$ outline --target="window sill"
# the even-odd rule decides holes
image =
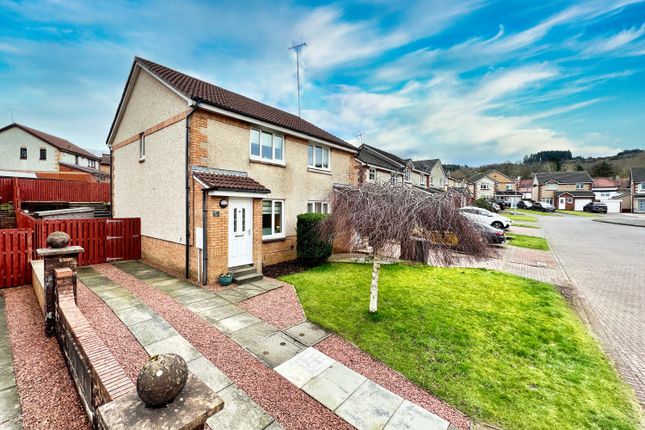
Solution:
[[[250,162],[255,163],[269,165],[279,167],[286,168],[286,163],[282,162],[266,160],[265,159],[253,158],[251,157],[249,160]]]
[[[282,242],[285,241],[286,241],[286,236],[281,236],[283,237],[270,237],[264,238],[262,239],[262,243]]]
[[[314,173],[326,174],[327,175],[332,175],[332,173],[330,169],[322,169],[309,166],[307,167],[307,171]]]

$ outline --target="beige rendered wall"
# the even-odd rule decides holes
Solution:
[[[430,186],[438,188],[445,188],[447,185],[447,178],[441,167],[439,163],[436,163],[431,172],[430,182]]]
[[[57,155],[58,149],[51,145],[16,127],[11,127],[0,134],[0,170],[36,171],[45,172],[57,172],[58,168]],[[21,146],[27,148],[27,160],[20,160],[20,150]],[[47,149],[47,160],[40,160],[40,148]]]
[[[135,78],[135,82],[120,122],[114,136],[113,143],[118,143],[188,109],[187,102],[173,92],[146,71],[141,70]]]
[[[307,167],[308,146],[306,141],[287,135],[285,139],[285,167],[254,162],[249,158],[250,124],[238,123],[210,116],[205,130],[200,130],[207,138],[207,153],[206,161],[207,167],[229,169],[247,172],[253,178],[272,191],[265,198],[285,200],[285,235],[295,235],[296,216],[307,211],[307,202],[313,200],[327,200],[334,183],[347,184],[351,182],[350,178],[354,153],[331,148],[331,174],[309,171]]]

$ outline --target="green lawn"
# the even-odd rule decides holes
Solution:
[[[547,216],[552,216],[555,214],[547,212],[542,212],[524,209],[507,209],[508,212],[505,213],[511,213],[515,212],[519,214],[523,214],[532,216],[536,215]]]
[[[513,225],[514,227],[518,227],[531,228],[535,229],[539,228],[539,226],[535,224],[516,223],[515,223]]]
[[[511,232],[507,234],[508,243],[514,246],[547,251],[550,249],[546,239],[539,237],[517,234]]]
[[[557,210],[556,213],[559,213],[572,215],[586,217],[590,217],[594,218],[599,216],[599,214],[595,213],[590,213],[581,211],[563,210]]]
[[[550,285],[503,273],[481,269],[462,269],[399,265],[381,266],[379,310],[374,316],[368,312],[371,265],[335,263],[280,278],[294,285],[308,319],[342,336],[365,351],[403,374],[417,384],[478,420],[513,429],[638,429],[637,407],[629,390],[619,379],[596,343],[556,290]]]
[[[512,215],[506,213],[502,215],[516,222],[537,222],[537,218],[533,216],[525,215]]]

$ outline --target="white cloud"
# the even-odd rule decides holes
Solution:
[[[582,52],[583,55],[592,56],[609,53],[614,53],[617,51],[623,51],[632,42],[640,38],[645,32],[645,23],[638,28],[635,27],[625,30],[606,38],[601,38],[593,39],[585,43],[587,46]]]

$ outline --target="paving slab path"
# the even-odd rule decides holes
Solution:
[[[222,397],[225,402],[224,410],[210,418],[207,422],[212,429],[226,428],[255,429],[265,429],[274,424],[271,429],[281,429],[270,415],[231,381],[225,374],[206,358],[156,312],[129,291],[90,267],[78,268],[78,279],[104,301],[112,310],[150,355],[166,353],[175,353],[185,359],[191,372]],[[151,282],[158,284],[169,294],[189,300],[189,296],[195,297],[200,295],[204,290],[157,271],[140,274]]]
[[[14,375],[13,360],[10,344],[9,335],[5,311],[5,298],[0,294],[0,429],[7,430],[22,429],[20,397],[18,391]]]
[[[162,273],[139,262],[113,263],[117,268],[161,291],[181,303],[248,351],[346,422],[358,429],[389,429],[447,430],[450,425],[448,421],[406,400],[339,363],[313,347],[330,334],[313,323],[305,321],[283,331],[263,321],[236,305],[243,300],[263,294],[282,285],[264,280],[216,292],[201,289],[184,282],[184,287],[172,287],[164,281]],[[196,288],[203,292],[195,301],[185,298]],[[199,304],[203,302],[211,303],[212,307]]]

